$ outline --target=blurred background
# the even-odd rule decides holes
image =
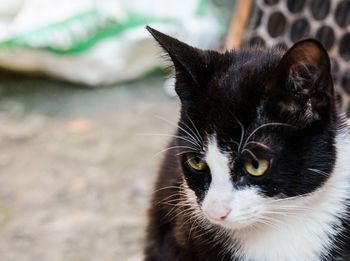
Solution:
[[[147,208],[162,153],[169,138],[152,134],[172,134],[178,116],[179,102],[173,95],[171,81],[165,85],[167,76],[161,56],[161,51],[145,29],[147,24],[202,48],[217,48],[230,22],[233,6],[230,1],[161,1],[137,0],[133,1],[47,0],[0,0],[0,102],[0,261],[30,261],[141,260]]]
[[[179,111],[179,102],[174,93],[174,80],[165,68],[160,49],[144,28],[148,25],[197,47],[220,50],[255,45],[266,47],[275,45],[284,48],[305,37],[314,37],[323,43],[332,57],[333,76],[337,87],[340,109],[349,113],[350,74],[350,0],[344,0],[255,0],[169,0],[165,1],[155,0],[0,0],[0,261],[59,260],[77,261],[84,260],[142,260],[142,249],[148,206],[162,153],[169,139],[166,135],[173,134]]]

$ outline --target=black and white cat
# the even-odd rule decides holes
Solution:
[[[277,49],[246,49],[223,52],[199,50],[148,27],[149,31],[168,54],[174,65],[176,73],[176,91],[181,101],[181,113],[177,132],[170,145],[160,171],[151,207],[145,252],[145,260],[226,260],[253,261],[295,261],[350,260],[350,207],[350,131],[345,119],[338,114],[330,71],[329,57],[321,44],[313,40],[305,40],[297,43],[285,53]]]

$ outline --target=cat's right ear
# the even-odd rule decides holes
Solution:
[[[148,26],[146,28],[165,51],[171,60],[174,65],[176,76],[176,84],[175,88],[176,92],[181,99],[190,99],[195,96],[197,96],[200,91],[200,87],[201,85],[199,76],[203,73],[203,69],[205,68],[205,55],[204,51],[198,49],[190,46],[176,39],[162,33]]]
[[[315,40],[310,39],[306,39],[295,44],[285,53],[274,72],[272,78],[267,86],[270,103],[274,106],[273,111],[276,111],[281,116],[296,125],[305,126],[317,121],[328,118],[333,110],[334,100],[334,93],[333,84],[330,72],[330,60],[328,55],[322,44]]]

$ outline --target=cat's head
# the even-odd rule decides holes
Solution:
[[[308,199],[327,182],[335,164],[335,126],[336,116],[333,85],[330,73],[330,62],[327,53],[319,42],[312,40],[305,40],[297,43],[286,52],[276,49],[244,49],[222,53],[197,49],[148,27],[148,29],[172,60],[176,74],[176,91],[181,101],[181,116],[179,122],[177,145],[179,145],[177,155],[181,163],[186,186],[193,191],[200,211],[209,221],[227,228],[238,230],[257,225],[271,222],[271,216],[294,213],[303,209]]]

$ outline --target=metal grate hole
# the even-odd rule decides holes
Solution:
[[[342,107],[343,101],[342,96],[338,93],[337,92],[335,97],[336,99],[336,103],[340,106],[338,107]]]
[[[339,71],[339,66],[338,62],[334,59],[331,59],[331,73],[334,81],[336,81],[337,76]]]
[[[266,44],[263,38],[259,36],[253,36],[249,41],[249,46],[265,47],[266,45]]]
[[[344,90],[349,94],[350,94],[350,70],[348,70],[344,72],[341,82],[341,84]]]
[[[350,61],[350,33],[345,33],[342,37],[340,41],[339,48],[339,53],[342,58],[346,61]]]
[[[288,48],[287,44],[283,42],[281,42],[277,44],[276,43],[275,47],[281,49],[281,50],[285,50],[285,52]]]
[[[300,40],[308,35],[310,31],[310,26],[308,22],[305,18],[301,18],[293,22],[291,29],[291,33],[290,38],[294,43]]]
[[[330,26],[321,26],[323,27],[319,28],[316,34],[316,39],[320,41],[328,51],[331,49],[335,41],[335,34],[333,30]]]
[[[312,0],[310,4],[310,10],[312,14],[313,17],[317,20],[321,20],[325,18],[328,14],[330,10],[330,1],[328,0]]]
[[[335,20],[336,22],[339,26],[344,28],[350,24],[350,1],[341,1],[337,6],[335,13]]]
[[[255,15],[254,19],[252,21],[252,28],[255,29],[260,26],[262,17],[263,15],[263,13],[261,9],[258,8],[254,11],[256,12]]]
[[[301,11],[302,11],[302,8],[303,10],[305,4],[305,0],[288,0],[287,2],[287,6],[288,10],[292,13],[297,13]]]
[[[270,6],[277,4],[279,1],[280,0],[264,0],[265,4],[269,5]]]
[[[267,29],[270,36],[274,38],[283,34],[285,31],[287,25],[287,21],[285,16],[279,11],[274,13],[269,17]]]

